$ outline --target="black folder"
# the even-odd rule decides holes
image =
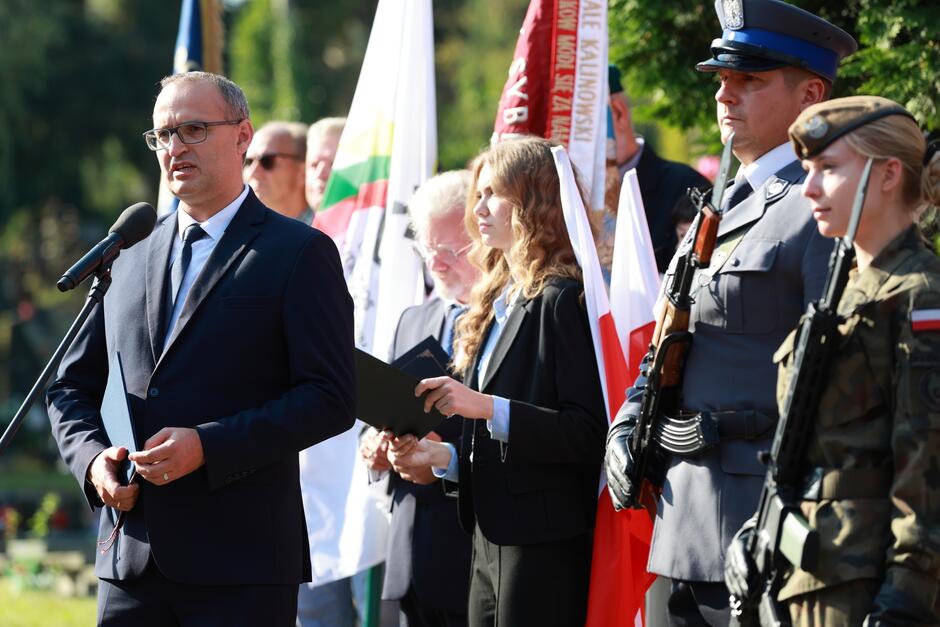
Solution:
[[[357,380],[357,414],[359,419],[378,429],[392,431],[395,435],[412,434],[420,438],[436,428],[446,417],[433,407],[429,413],[424,413],[424,398],[414,396],[414,389],[422,379],[450,375],[447,366],[449,359],[435,338],[431,335],[397,359],[390,365],[357,348],[355,357]]]
[[[107,383],[103,397],[100,412],[107,436],[112,446],[125,447],[129,454],[138,450],[133,423],[127,398],[127,394],[120,353],[116,351],[110,363]],[[123,478],[124,486],[130,483],[134,467],[133,463],[125,458],[118,475]]]

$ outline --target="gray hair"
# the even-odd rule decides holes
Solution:
[[[263,133],[274,135],[274,136],[285,135],[290,138],[292,147],[294,154],[300,157],[305,157],[307,145],[306,141],[308,126],[300,122],[278,121],[272,121],[265,124],[256,132],[256,136]]]
[[[229,79],[221,75],[199,71],[192,71],[165,76],[160,82],[161,90],[172,84],[181,83],[199,83],[208,82],[213,84],[218,90],[228,109],[228,114],[231,119],[250,119],[250,112],[246,96],[240,87]]]
[[[472,174],[467,170],[454,170],[439,174],[429,179],[418,188],[412,197],[408,205],[408,210],[415,232],[421,234],[425,232],[430,221],[434,218],[441,217],[453,213],[464,214]]]
[[[307,144],[308,146],[315,142],[319,141],[328,136],[340,136],[344,129],[346,122],[346,117],[328,117],[319,120],[310,126],[307,132]]]

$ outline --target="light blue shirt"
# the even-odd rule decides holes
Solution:
[[[509,284],[493,303],[494,322],[479,359],[477,372],[478,380],[482,382],[487,372],[494,350],[510,316],[517,303],[508,303],[508,292],[513,285]],[[493,395],[493,418],[487,421],[486,425],[493,439],[505,443],[509,443],[510,407],[510,401],[505,398]],[[432,472],[435,476],[452,481],[457,481],[459,477],[456,447],[449,443],[444,443],[451,453],[450,461],[446,469],[432,468]]]
[[[206,262],[248,194],[248,186],[246,185],[239,196],[231,203],[205,221],[200,223],[183,210],[177,208],[177,235],[173,240],[170,256],[170,267],[179,262],[183,244],[182,236],[188,226],[198,224],[208,236],[191,243],[191,256],[190,263],[180,285],[178,295],[171,314],[164,339],[165,347],[177,323],[184,304],[191,288]]]

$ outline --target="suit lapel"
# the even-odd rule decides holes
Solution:
[[[162,352],[165,355],[203,303],[208,295],[236,259],[240,257],[247,246],[260,232],[257,226],[264,221],[264,208],[250,190],[248,195],[210,255],[200,273],[196,278],[186,298],[178,320]]]
[[[784,197],[792,185],[800,182],[803,176],[803,171],[799,161],[793,161],[773,175],[757,190],[723,216],[719,225],[718,234],[719,238],[761,218],[768,207]]]
[[[505,326],[500,335],[489,361],[482,383],[479,390],[484,391],[489,385],[502,364],[518,332],[527,313],[532,301],[518,302],[510,314]]]
[[[177,217],[175,212],[167,216],[148,239],[149,250],[147,258],[146,279],[146,310],[154,363],[158,362],[163,346],[163,341],[168,321],[169,313],[166,309],[166,289],[169,263],[169,255],[172,248],[173,239],[177,234]]]

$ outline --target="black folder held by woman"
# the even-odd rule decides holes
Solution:
[[[396,435],[413,434],[420,439],[436,428],[445,417],[435,407],[428,413],[424,413],[424,398],[415,396],[414,391],[420,380],[440,376],[451,376],[447,366],[449,359],[436,339],[430,336],[390,364],[384,362],[357,348],[355,356],[357,383],[357,415],[359,419],[380,430],[389,430]]]

